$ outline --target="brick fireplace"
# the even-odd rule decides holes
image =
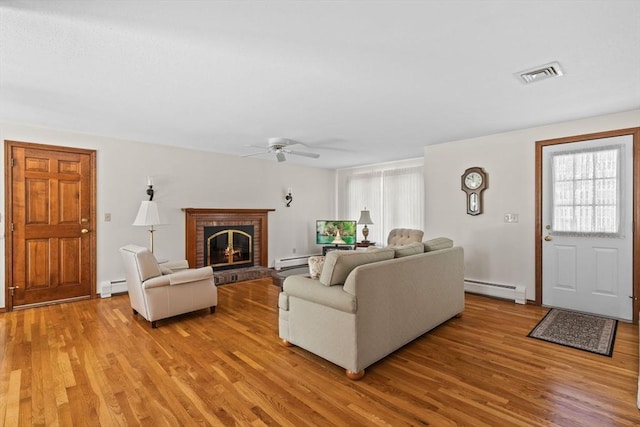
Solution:
[[[202,208],[182,208],[186,215],[185,222],[185,250],[186,258],[192,268],[202,267],[210,264],[210,253],[207,253],[207,241],[211,234],[209,230],[219,231],[228,228],[230,232],[239,231],[245,232],[252,230],[251,242],[252,262],[244,265],[245,269],[257,266],[268,267],[268,213],[275,209],[224,209]],[[218,269],[214,266],[214,272]],[[235,249],[231,246],[230,250]]]

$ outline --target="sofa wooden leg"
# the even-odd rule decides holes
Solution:
[[[132,312],[135,317],[138,313],[135,309],[132,309]]]
[[[157,328],[157,321],[151,321],[151,327],[153,328]]]
[[[461,312],[457,314],[453,317],[457,318],[461,318],[463,315],[463,313]]]
[[[365,370],[364,369],[358,372],[353,372],[349,370],[346,370],[345,372],[348,379],[356,381],[361,379],[363,378],[365,374]]]
[[[216,309],[216,306],[211,306],[209,310],[210,310],[210,314],[211,314],[215,313]]]
[[[281,338],[280,341],[281,344],[286,347],[292,347],[295,345],[286,340]]]

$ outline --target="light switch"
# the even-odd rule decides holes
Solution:
[[[111,220],[111,213],[105,213],[104,216],[104,221],[106,222],[110,222]]]
[[[508,213],[504,214],[504,222],[507,223],[517,223],[518,221],[518,214],[512,213]]]

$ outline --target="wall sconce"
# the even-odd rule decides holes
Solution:
[[[153,184],[153,178],[150,176],[147,177],[147,187],[146,193],[149,197],[149,201],[142,201],[135,219],[134,218],[133,226],[149,226],[150,240],[150,245],[149,249],[153,254],[154,248],[154,234],[155,230],[153,226],[161,224],[157,203],[152,201],[154,195]]]
[[[287,200],[286,207],[290,207],[290,205],[293,199],[292,194],[292,189],[290,188],[288,188],[286,196],[285,197],[286,202]]]
[[[146,193],[149,197],[149,201],[152,201],[153,199],[154,194],[153,185],[153,178],[150,176],[148,176],[147,179],[147,183],[148,187],[146,191]]]

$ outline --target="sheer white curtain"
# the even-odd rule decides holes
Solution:
[[[360,216],[360,211],[366,209],[370,210],[372,214],[372,220],[376,223],[380,220],[375,218],[373,213],[379,211],[382,199],[381,188],[382,171],[370,171],[346,175],[343,184],[338,187],[339,204],[338,209],[340,219],[349,219],[358,220]],[[373,226],[368,226],[370,232],[367,240],[374,242],[380,242],[380,230]],[[357,237],[357,241],[364,240],[361,231],[363,226],[358,225],[359,230]]]
[[[385,246],[387,235],[392,228],[412,228],[423,229],[424,201],[424,183],[422,163],[421,159],[362,168],[346,169],[338,171],[337,191],[338,195],[338,213],[341,219],[359,219],[361,210],[366,209],[370,210],[372,220],[375,224],[369,226],[369,240]],[[363,226],[359,226],[358,241],[363,239],[361,232]]]
[[[616,146],[565,153],[558,153],[552,157],[553,183],[553,231],[566,234],[579,235],[598,235],[615,236],[620,232],[621,192],[621,159],[622,151],[620,146]]]
[[[396,228],[406,228],[423,229],[424,201],[424,184],[423,171],[422,167],[411,167],[385,171],[382,183],[383,187],[382,193],[383,195],[383,225],[382,229],[385,243],[386,243],[386,237],[391,229]]]

